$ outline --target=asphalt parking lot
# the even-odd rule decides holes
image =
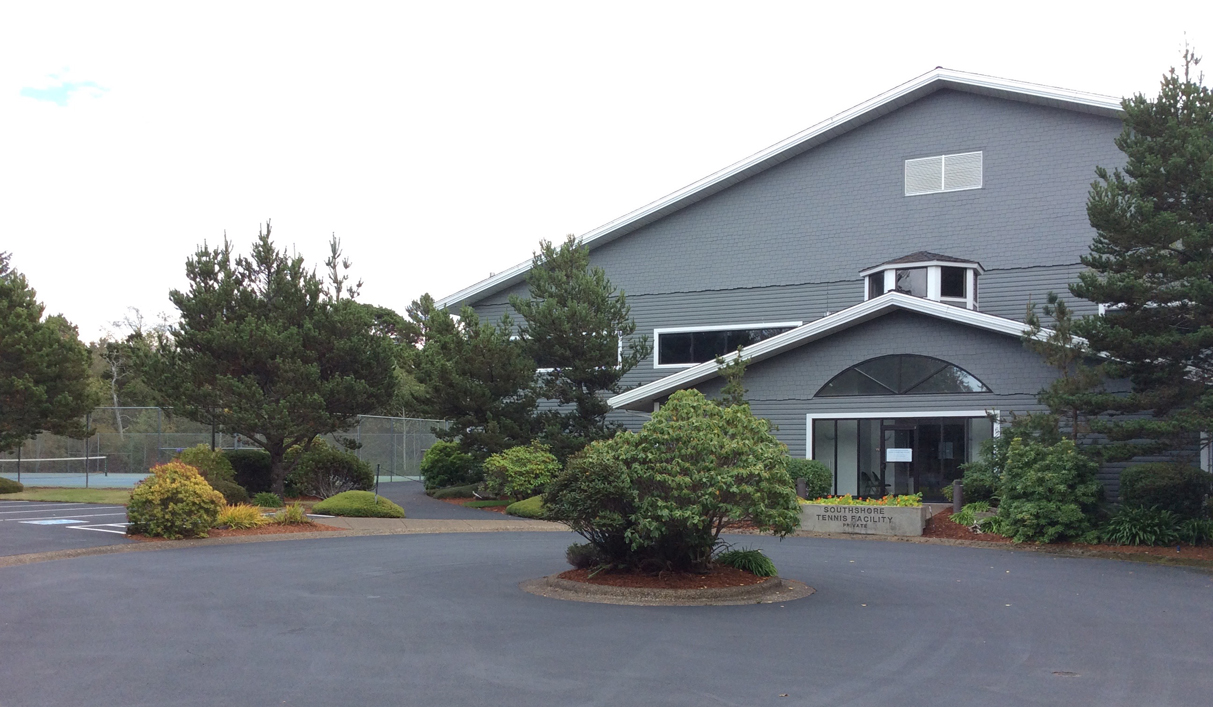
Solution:
[[[133,542],[125,537],[126,509],[119,505],[15,501],[0,501],[0,556],[83,548]]]
[[[1213,686],[1213,576],[1203,572],[1133,563],[985,549],[816,538],[731,538],[764,549],[785,576],[808,582],[818,593],[786,604],[715,607],[640,607],[564,602],[523,593],[517,582],[563,570],[564,548],[577,537],[563,533],[495,533],[334,538],[117,554],[0,568],[0,702],[4,707],[106,705],[522,705],[896,705],[900,707],[1084,705],[1150,707],[1206,705]]]

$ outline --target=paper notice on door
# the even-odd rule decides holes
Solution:
[[[913,448],[886,448],[886,462],[912,462]]]

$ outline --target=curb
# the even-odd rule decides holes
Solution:
[[[707,606],[767,604],[801,599],[816,593],[814,589],[798,581],[772,577],[757,584],[734,587],[699,589],[657,589],[608,586],[568,580],[553,575],[523,582],[518,585],[523,591],[548,598],[591,603],[643,606]]]

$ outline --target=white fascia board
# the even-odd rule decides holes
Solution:
[[[1019,337],[1027,332],[1027,325],[1021,322],[900,293],[889,292],[761,342],[743,350],[742,355],[747,362],[757,362],[884,315],[894,310],[903,310],[930,316],[1005,335]],[[695,385],[718,375],[719,367],[714,360],[678,372],[608,399],[608,404],[615,409],[660,397],[670,392]],[[721,357],[726,365],[737,358],[738,352],[732,352]],[[1035,337],[1042,340],[1051,334],[1051,330],[1043,330]]]
[[[1121,113],[1120,100],[1116,98],[940,68],[931,71],[857,105],[679,190],[582,235],[578,241],[590,248],[607,243],[671,212],[702,199],[752,175],[789,159],[812,147],[882,116],[941,88],[948,88],[1114,117]],[[461,306],[505,288],[522,280],[533,261],[527,260],[437,301],[436,305],[447,309]]]

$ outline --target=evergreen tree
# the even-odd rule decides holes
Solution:
[[[1077,323],[1065,301],[1051,291],[1042,310],[1043,315],[1052,319],[1051,327],[1046,331],[1034,303],[1029,302],[1025,319],[1029,327],[1022,339],[1028,348],[1040,354],[1047,364],[1058,370],[1058,377],[1038,395],[1038,400],[1049,408],[1051,418],[1061,424],[1071,440],[1077,443],[1081,436],[1090,432],[1090,417],[1098,412],[1106,397],[1102,389],[1103,367],[1092,354],[1086,341],[1075,333]],[[1079,450],[1091,454],[1099,448],[1083,446]]]
[[[625,294],[613,286],[601,268],[589,266],[589,250],[571,235],[559,246],[542,240],[527,277],[529,297],[510,296],[510,303],[522,318],[518,333],[540,368],[535,385],[537,397],[555,402],[559,406],[540,415],[544,438],[559,458],[565,459],[592,441],[611,437],[622,427],[607,421],[607,395],[622,392],[621,379],[652,351],[646,336],[630,340],[636,329]]]
[[[743,347],[739,346],[736,352],[738,356],[726,363],[723,356],[716,356],[715,361],[719,367],[720,375],[724,378],[725,383],[720,392],[721,397],[720,402],[721,406],[730,407],[748,404],[744,397],[748,391],[744,386],[743,380],[748,362],[743,357]]]
[[[459,442],[464,451],[481,460],[515,446],[528,444],[534,437],[536,429],[536,401],[532,386],[536,368],[523,343],[513,336],[513,323],[507,315],[495,324],[481,321],[472,309],[465,307],[458,318],[437,306],[428,294],[411,304],[407,310],[417,344],[410,356],[410,373],[416,384],[411,395],[411,403],[422,415],[448,420],[449,429],[435,431],[440,438]]]
[[[60,315],[43,319],[44,308],[24,276],[10,267],[10,255],[0,252],[0,452],[15,450],[26,440],[43,431],[79,438],[85,437],[84,416],[98,404],[100,398],[98,387],[90,373],[90,353],[78,339],[76,328]]]
[[[1109,436],[1117,458],[1184,447],[1201,432],[1213,430],[1213,244],[1213,96],[1193,72],[1200,61],[1190,49],[1185,51],[1182,74],[1173,68],[1163,78],[1159,95],[1152,101],[1139,94],[1123,101],[1124,129],[1115,142],[1127,157],[1124,171],[1099,168],[1088,200],[1088,215],[1097,235],[1083,263],[1090,268],[1070,290],[1077,296],[1106,305],[1106,314],[1084,320],[1077,328],[1095,350],[1109,354],[1108,374],[1131,381],[1133,390],[1127,395],[1104,395],[1098,406],[1105,417],[1092,420],[1092,428]]]
[[[270,454],[272,491],[282,495],[287,474],[303,455],[287,462],[285,452],[296,444],[308,448],[318,436],[350,429],[359,415],[384,407],[396,392],[393,341],[375,330],[376,323],[371,308],[327,289],[315,272],[307,269],[301,256],[291,256],[274,247],[268,223],[248,257],[234,256],[226,237],[221,248],[202,247],[185,263],[190,289],[170,292],[170,299],[180,312],[180,320],[152,346],[135,350],[146,380],[176,413],[194,421],[213,422],[254,442]]]

